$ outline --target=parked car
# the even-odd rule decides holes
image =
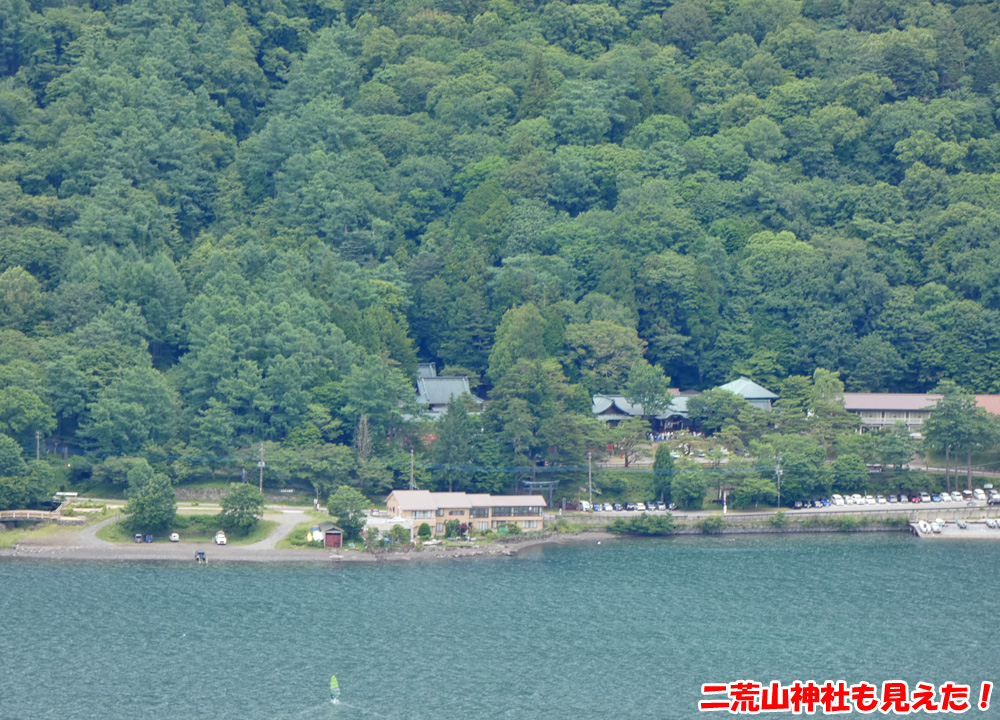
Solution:
[[[822,506],[827,507],[831,506],[832,502],[828,499],[829,498],[823,497],[819,499]]]
[[[915,495],[911,495],[909,499],[910,503],[921,503],[922,499],[921,495],[917,494],[913,494]]]
[[[617,503],[612,504],[615,511],[623,511],[623,507],[621,503]]]
[[[961,502],[963,501],[963,497],[961,493],[954,490],[951,494],[951,499],[956,502]]]
[[[920,502],[931,502],[931,497],[929,493],[925,492],[920,492],[919,496],[920,500]]]
[[[793,509],[803,509],[803,505],[802,501],[795,501],[792,505]]]
[[[977,488],[973,490],[973,495],[974,499],[979,500],[986,500],[986,496],[984,490],[980,489],[981,488]]]
[[[897,497],[897,496],[893,494],[889,494],[886,499],[889,504],[894,504],[898,502]]]
[[[154,539],[152,534],[147,534],[144,539],[146,543],[151,543],[155,540]]]
[[[934,533],[940,533],[941,531],[941,524],[940,526],[937,522],[933,522],[929,525],[931,526],[931,531]]]
[[[956,526],[961,529],[965,529],[967,528],[967,524],[965,520],[963,519],[957,519],[955,522]]]
[[[901,503],[905,503],[909,502],[909,500],[908,496],[904,493],[900,493],[899,496],[899,502]]]
[[[636,507],[634,503],[627,503],[625,506],[625,510],[628,511],[635,511]]]
[[[666,504],[662,501],[658,501],[656,504],[656,509],[660,511],[665,511],[667,508]]]
[[[215,534],[214,539],[214,543],[217,545],[227,545],[227,539],[225,533],[221,530]]]
[[[170,534],[169,538],[170,542],[179,542],[179,534],[175,532]]]
[[[647,508],[646,507],[645,503],[641,502],[639,502],[635,504],[635,510],[641,512],[645,512]]]
[[[614,506],[610,503],[603,503],[602,507],[603,511],[608,512],[612,511],[614,510]]]
[[[861,505],[865,504],[865,498],[859,494],[856,493],[851,496],[853,500],[855,505]]]
[[[991,518],[987,518],[985,522],[987,527],[995,529],[996,528],[996,524],[995,520]]]
[[[876,500],[877,504],[886,504],[887,502],[886,497],[880,494],[876,496]]]
[[[835,506],[841,506],[845,504],[844,497],[838,494],[834,494],[831,496],[832,504]]]
[[[876,504],[876,499],[871,495],[866,495],[865,498],[865,503],[870,505],[872,504]]]
[[[136,533],[133,538],[134,543],[139,543],[143,542],[143,535],[138,533]]]

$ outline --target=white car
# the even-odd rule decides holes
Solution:
[[[977,488],[973,490],[973,495],[974,499],[982,501],[986,500],[986,495],[983,489]]]
[[[864,497],[856,493],[851,496],[855,505],[862,505],[866,503]]]
[[[226,545],[227,541],[226,536],[224,532],[220,530],[215,534],[214,539],[214,543],[217,545]]]
[[[877,495],[876,498],[876,503],[879,504],[886,504],[887,502],[886,498],[882,495]]]
[[[962,502],[963,500],[962,495],[960,492],[954,491],[951,494],[951,499],[956,502]]]
[[[179,542],[179,534],[175,532],[170,534],[169,539],[170,542]]]
[[[925,492],[920,492],[920,494],[919,495],[922,503],[930,503],[931,501],[931,497],[929,493]]]
[[[646,510],[646,506],[644,503],[640,502],[636,504],[636,508],[635,506],[636,511],[643,512],[647,511]]]
[[[840,506],[845,505],[845,501],[844,497],[838,494],[833,494],[831,497],[834,506]]]
[[[865,495],[865,503],[868,504],[876,504],[876,500],[873,496],[869,495]]]

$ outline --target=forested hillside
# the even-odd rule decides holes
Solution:
[[[348,477],[365,492],[381,492],[409,474],[409,447],[434,460],[419,439],[427,431],[400,419],[412,409],[417,360],[470,377],[490,406],[481,421],[454,414],[475,467],[578,462],[593,431],[589,395],[670,377],[679,388],[705,389],[743,373],[777,390],[786,377],[838,369],[848,390],[925,391],[947,378],[974,392],[1000,392],[1000,147],[995,106],[1000,84],[1000,12],[995,3],[886,0],[628,0],[572,3],[523,0],[135,0],[0,0],[0,429],[34,453],[36,432],[99,459],[144,456],[176,480],[256,466],[257,443],[265,441],[276,481]],[[475,487],[499,487],[507,478],[484,471]]]

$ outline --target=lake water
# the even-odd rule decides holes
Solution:
[[[0,719],[9,720],[45,718],[114,720],[350,718],[436,719],[521,718],[711,718],[729,714],[697,712],[701,684],[740,680],[922,681],[972,684],[974,706],[982,680],[1000,681],[1000,642],[994,609],[1000,594],[1000,545],[989,542],[928,542],[897,534],[682,538],[546,548],[517,558],[351,567],[240,564],[80,563],[0,560],[0,608],[3,620],[0,684]],[[328,702],[329,674],[337,673],[344,694],[338,707]],[[965,714],[988,719],[1000,705],[996,697],[991,711]]]

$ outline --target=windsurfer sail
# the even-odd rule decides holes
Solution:
[[[339,684],[336,676],[332,674],[330,683],[331,697],[331,702],[335,704],[339,702],[340,690]]]

